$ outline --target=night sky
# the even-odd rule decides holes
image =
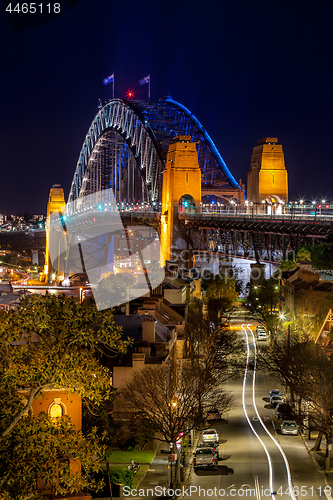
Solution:
[[[98,98],[112,98],[112,84],[103,86],[104,78],[115,72],[115,97],[126,97],[127,90],[134,90],[136,98],[147,98],[148,85],[140,86],[138,80],[151,74],[151,99],[158,99],[166,93],[190,109],[208,131],[235,178],[246,180],[253,148],[259,139],[268,136],[277,136],[284,149],[291,198],[333,199],[332,125],[333,121],[333,56],[332,1],[317,2],[229,0],[192,2],[185,0],[80,0],[76,6],[60,17],[44,24],[14,33],[3,5],[0,17],[1,47],[1,152],[0,213],[45,213],[49,189],[55,183],[62,184],[67,198],[82,144],[91,122],[97,111]]]

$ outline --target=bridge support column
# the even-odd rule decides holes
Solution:
[[[164,266],[167,260],[173,260],[179,264],[183,268],[191,267],[193,258],[188,255],[192,255],[191,240],[186,227],[182,226],[178,223],[178,213],[201,213],[201,171],[198,162],[198,156],[195,143],[191,142],[191,136],[177,136],[174,143],[170,145],[167,157],[166,168],[163,174],[162,205],[161,224],[161,244]]]
[[[251,271],[250,282],[252,286],[258,285],[261,284],[266,277],[265,274],[265,268],[266,268],[265,264],[262,264],[258,262],[250,265]]]
[[[49,253],[50,232],[49,221],[50,214],[55,211],[58,211],[62,206],[66,205],[63,188],[58,184],[54,184],[50,191],[47,207],[46,235],[46,246],[45,257],[44,274],[43,278],[45,282],[48,282],[49,275],[52,270],[50,262]]]

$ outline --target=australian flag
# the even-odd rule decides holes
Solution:
[[[103,80],[104,85],[108,85],[107,84],[114,81],[114,74],[111,75]]]
[[[139,84],[142,85],[143,85],[147,83],[149,83],[150,77],[150,75],[149,75],[145,77],[144,78],[139,80]]]

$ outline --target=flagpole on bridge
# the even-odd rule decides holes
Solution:
[[[112,84],[113,89],[112,93],[112,97],[114,100],[114,72],[113,74],[103,80],[103,84],[106,85],[108,85],[111,81],[113,85]]]
[[[149,82],[148,89],[148,100],[150,100],[150,74],[148,75],[149,77],[149,79],[148,84]]]

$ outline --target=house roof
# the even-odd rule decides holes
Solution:
[[[167,342],[169,339],[170,330],[152,315],[148,314],[133,314],[131,315],[115,315],[114,318],[115,326],[119,326],[122,327],[123,334],[122,335],[123,340],[129,337],[135,342],[142,342],[142,324],[147,318],[155,320],[155,342]]]
[[[0,283],[0,295],[4,293],[13,293],[13,289],[11,283]]]

